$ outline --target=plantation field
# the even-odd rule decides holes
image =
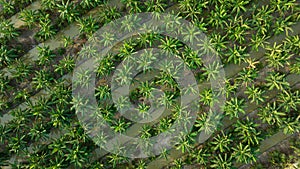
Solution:
[[[300,22],[300,0],[1,0],[0,2],[0,168],[39,168],[44,169],[63,168],[170,169],[235,168],[246,169],[284,168],[295,169],[300,167]],[[90,62],[94,57],[96,62]]]

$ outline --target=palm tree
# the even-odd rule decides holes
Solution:
[[[73,2],[68,1],[70,0],[62,0],[61,5],[60,3],[56,4],[57,9],[60,14],[60,18],[64,19],[62,20],[66,20],[70,23],[78,19],[79,15],[80,15],[77,9],[77,6],[73,4]]]
[[[15,62],[15,64],[10,67],[13,68],[9,70],[13,70],[11,72],[13,78],[15,78],[17,82],[21,82],[20,83],[25,81],[25,80],[29,78],[29,77],[33,72],[33,67],[32,63],[26,63],[20,60],[21,59],[16,59]]]
[[[209,166],[213,168],[224,169],[230,169],[232,166],[232,156],[230,156],[226,153],[224,154],[218,154],[212,157],[214,158],[211,161],[211,165]]]
[[[2,7],[1,13],[5,14],[9,14],[7,15],[15,13],[15,10],[14,1],[10,1],[2,0],[0,2],[1,9]]]
[[[49,65],[54,57],[55,57],[55,55],[52,50],[51,51],[49,46],[45,46],[45,45],[43,46],[38,46],[38,55],[39,59],[38,61],[38,65]]]
[[[292,32],[293,32],[293,29],[290,27],[294,24],[291,20],[290,22],[292,16],[288,16],[284,18],[280,17],[276,18],[276,21],[275,22],[273,31],[275,35],[279,35],[280,33],[285,32],[285,33],[288,37],[289,31]]]
[[[297,58],[295,63],[291,65],[290,71],[292,72],[290,73],[298,74],[299,76],[300,72],[300,58]]]
[[[259,103],[263,103],[265,101],[265,97],[263,97],[263,94],[266,92],[258,87],[253,86],[255,85],[250,85],[252,86],[248,86],[244,93],[248,95],[248,99],[251,99],[251,103],[253,103],[255,101],[258,106]]]
[[[251,149],[249,145],[244,145],[240,142],[237,146],[232,148],[233,150],[233,154],[231,155],[235,158],[237,162],[245,163],[247,164],[252,162],[256,162],[256,159],[254,155],[252,154]]]
[[[266,55],[267,60],[268,64],[269,67],[273,68],[273,67],[278,70],[281,68],[283,68],[287,63],[287,65],[289,64],[288,60],[293,56],[287,52],[283,51],[282,46],[284,44],[281,44],[277,45],[276,42],[275,42],[272,47],[266,47],[267,52]]]
[[[12,88],[12,86],[10,86],[10,79],[2,72],[0,72],[0,92],[3,93],[10,91]]]
[[[20,13],[19,18],[26,23],[26,27],[27,25],[30,30],[33,26],[36,26],[38,19],[37,21],[38,15],[38,11],[36,10],[31,10],[25,9]]]
[[[262,121],[262,122],[266,123],[270,125],[274,125],[281,126],[283,122],[285,119],[286,113],[281,111],[279,105],[278,107],[276,102],[272,102],[274,103],[266,103],[268,104],[264,107],[260,108],[259,112],[257,113],[259,117]]]
[[[187,134],[183,132],[180,132],[179,136],[178,137],[179,140],[175,143],[175,146],[177,150],[181,150],[182,153],[188,152],[188,153],[192,150],[193,146],[194,142],[195,144],[195,139],[196,133],[191,133]]]
[[[226,6],[222,4],[223,5],[220,5],[216,6],[214,10],[211,11],[208,18],[209,18],[208,22],[212,27],[221,28],[223,29],[227,19],[229,15],[227,13]]]
[[[139,13],[143,11],[144,10],[143,7],[144,9],[142,2],[141,2],[137,0],[121,0],[122,3],[125,4],[125,5],[127,9],[128,12],[129,10],[129,13]]]
[[[45,14],[40,17],[40,23],[39,21],[40,28],[39,32],[35,35],[42,40],[45,40],[54,36],[56,33],[54,29],[53,25],[51,25],[51,19],[49,18],[50,16],[49,14]]]
[[[299,100],[300,96],[299,91],[292,92],[288,91],[282,93],[280,93],[278,101],[280,102],[280,107],[281,107],[286,111],[284,112],[289,112],[293,110],[296,111],[298,110],[297,107],[300,103],[300,98]]]
[[[244,111],[245,106],[244,103],[245,103],[244,99],[240,99],[236,97],[232,97],[229,101],[226,101],[226,104],[224,109],[225,113],[225,115],[229,116],[230,119],[233,119],[234,117],[238,118],[240,113],[245,114],[245,109]]]
[[[270,37],[269,36],[258,34],[253,34],[251,38],[251,42],[252,50],[258,51],[259,47],[264,48],[266,47],[264,46],[269,44],[269,42],[267,41]]]
[[[220,63],[215,61],[212,63],[207,64],[209,65],[204,65],[204,68],[201,69],[204,71],[203,75],[208,77],[207,78],[208,81],[212,79],[214,80],[216,79],[218,74],[219,74],[219,72],[222,67],[222,65],[218,64]]]
[[[5,66],[7,66],[11,64],[14,60],[14,58],[18,55],[14,54],[16,53],[15,49],[8,49],[7,46],[3,45],[1,45],[0,50],[0,67]]]
[[[42,0],[41,3],[42,10],[43,9],[47,9],[45,10],[49,9],[47,10],[54,10],[52,9],[56,8],[56,6],[59,2],[59,0]]]
[[[248,0],[238,0],[234,1],[236,0],[231,0],[230,3],[230,7],[232,8],[232,12],[230,13],[235,14],[233,13],[239,14],[241,12],[246,12],[246,5],[249,4],[250,1]]]
[[[242,142],[243,143],[250,145],[258,145],[261,138],[260,139],[261,132],[256,129],[259,125],[254,122],[254,120],[249,120],[248,116],[246,119],[242,121],[238,120],[233,126],[234,126],[234,130],[236,133],[238,137]]]
[[[32,82],[35,87],[37,90],[40,89],[47,87],[49,87],[51,83],[53,80],[53,78],[50,73],[44,70],[40,70],[42,71],[35,71],[35,75],[32,80],[33,80]]]
[[[68,56],[63,58],[63,59],[59,61],[59,64],[54,66],[55,67],[54,72],[58,72],[61,75],[63,75],[70,72],[74,69],[75,65],[75,61],[74,58],[69,55]]]
[[[265,84],[269,89],[270,90],[274,89],[275,88],[279,90],[284,91],[285,89],[289,89],[290,87],[288,82],[286,81],[284,73],[283,75],[281,75],[278,73],[272,73],[270,74],[266,77],[266,84]]]
[[[99,98],[99,100],[104,100],[110,98],[111,94],[110,96],[110,87],[107,85],[100,85],[96,88],[95,97]]]
[[[209,157],[211,157],[211,155],[207,149],[203,148],[199,149],[200,150],[196,149],[193,149],[191,154],[192,158],[194,158],[197,164],[198,163],[202,165],[207,165],[209,162]]]
[[[242,47],[243,46],[239,46],[235,44],[234,44],[233,48],[229,48],[229,52],[227,54],[228,57],[227,62],[230,63],[228,62],[233,62],[235,64],[241,64],[244,59],[245,61],[245,58],[249,56],[249,55],[246,50],[246,46]]]
[[[80,28],[79,29],[80,33],[84,33],[88,35],[88,36],[92,36],[92,35],[95,31],[99,29],[99,25],[97,24],[95,19],[90,15],[89,17],[85,18],[80,18],[78,21],[78,22]]]
[[[247,85],[253,83],[256,78],[258,77],[258,73],[257,69],[249,68],[242,68],[244,69],[240,72],[239,73],[237,79],[238,80],[240,81],[242,85],[249,86]]]
[[[220,135],[219,133],[216,137],[215,136],[212,142],[209,143],[212,144],[212,148],[214,151],[218,151],[217,150],[221,152],[222,153],[223,153],[230,150],[230,144],[234,141],[231,138],[231,134],[224,134],[223,130]]]
[[[165,9],[164,8],[168,5],[163,1],[165,0],[149,0],[151,1],[146,1],[145,4],[147,12],[164,12]]]

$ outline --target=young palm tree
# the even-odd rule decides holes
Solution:
[[[40,89],[47,87],[49,87],[50,86],[52,81],[53,81],[53,78],[50,73],[44,70],[40,70],[42,71],[35,71],[35,75],[32,80],[33,80],[32,82],[35,87],[37,90]]]
[[[36,26],[38,19],[37,21],[38,15],[38,11],[36,10],[31,10],[25,9],[20,13],[19,18],[26,23],[26,27],[27,25],[30,30],[33,26]]]
[[[251,42],[252,50],[258,51],[259,48],[262,47],[260,48],[265,48],[265,45],[267,45],[270,43],[267,41],[270,37],[269,36],[258,34],[253,35],[255,34],[253,34],[251,38]]]
[[[228,48],[227,47],[226,45],[230,42],[226,41],[226,39],[227,35],[223,36],[217,33],[212,33],[210,37],[211,44],[212,44],[217,52],[220,53],[224,50]]]
[[[96,88],[95,97],[99,98],[99,100],[104,100],[110,98],[111,94],[110,96],[110,87],[107,85],[100,85]]]
[[[208,77],[207,78],[208,81],[212,79],[216,79],[217,78],[217,74],[218,75],[220,70],[219,70],[222,66],[217,62],[213,62],[211,65],[211,63],[207,65],[204,65],[204,68],[201,69],[204,71],[203,75]]]
[[[82,0],[80,3],[81,6],[85,9],[90,9],[97,6],[98,5],[103,1],[100,0]]]
[[[3,93],[10,91],[12,87],[11,87],[9,83],[10,83],[10,79],[2,72],[0,72],[0,92]]]
[[[288,82],[286,81],[284,73],[283,75],[281,75],[278,73],[272,73],[270,74],[266,77],[266,84],[265,84],[269,89],[270,90],[274,89],[275,88],[279,90],[284,91],[285,89],[289,89],[290,87]]]
[[[147,12],[164,12],[165,9],[164,9],[167,5],[164,0],[149,0],[151,1],[146,1],[145,4]]]
[[[121,0],[122,3],[125,4],[126,7],[130,14],[131,13],[139,13],[143,11],[144,10],[143,7],[144,9],[142,2],[141,2],[137,0]]]
[[[240,142],[237,146],[232,148],[233,149],[233,153],[232,156],[237,160],[235,161],[243,163],[247,164],[252,162],[256,162],[256,158],[251,151],[251,149],[249,145],[244,145]]]
[[[50,16],[49,14],[45,14],[40,17],[40,23],[39,21],[40,28],[39,32],[35,35],[42,40],[45,40],[54,36],[56,33],[54,29],[53,25],[51,25],[51,19],[49,18]]]
[[[290,27],[295,23],[291,21],[290,21],[292,16],[289,16],[285,18],[279,17],[277,18],[275,22],[273,31],[275,35],[279,35],[280,33],[285,32],[285,33],[288,37],[289,32],[293,32],[293,29]]]
[[[63,75],[67,73],[72,71],[74,69],[75,65],[75,63],[74,58],[69,55],[68,56],[63,58],[63,59],[59,61],[59,64],[54,66],[55,67],[54,72],[58,72],[61,75]]]
[[[250,86],[248,86],[244,93],[247,95],[248,95],[248,99],[251,99],[251,103],[253,103],[255,101],[258,106],[259,103],[263,103],[265,101],[265,97],[263,97],[263,94],[266,92],[258,87],[256,87],[253,85]]]
[[[89,17],[85,18],[80,18],[78,21],[79,27],[80,27],[79,29],[80,33],[85,33],[89,36],[91,36],[95,31],[99,29],[99,25],[97,24],[95,19],[90,15]]]
[[[25,138],[26,135],[20,135],[16,134],[16,136],[10,138],[8,144],[9,151],[13,153],[20,153],[18,152],[26,147],[26,143]]]
[[[196,163],[198,163],[202,165],[207,165],[209,162],[209,157],[211,157],[211,155],[207,149],[203,148],[199,149],[201,150],[195,149],[193,149],[191,155],[194,160],[195,158]]]
[[[246,47],[239,46],[234,44],[233,48],[229,48],[229,52],[227,54],[228,57],[227,62],[230,63],[228,62],[233,62],[235,64],[241,64],[243,60],[249,56],[249,55],[246,50]]]
[[[255,27],[255,29],[259,32],[256,34],[263,35],[267,35],[267,33],[271,27],[272,26],[271,24],[274,17],[273,15],[274,9],[270,9],[268,5],[265,5],[261,7],[261,8],[254,12],[253,16],[252,17],[252,23]]]
[[[300,96],[299,91],[292,92],[288,91],[285,92],[281,93],[280,93],[278,101],[280,102],[280,107],[281,107],[286,111],[284,112],[289,112],[293,110],[295,111],[299,110],[297,108],[298,105],[300,105],[300,98],[299,100]]]
[[[194,142],[195,144],[195,140],[194,138],[196,135],[196,133],[192,133],[188,134],[184,133],[181,132],[179,136],[178,137],[179,141],[175,143],[175,146],[177,150],[181,150],[182,153],[188,152],[188,153],[192,150],[193,146]]]
[[[232,166],[232,156],[230,156],[227,153],[223,154],[218,154],[212,157],[214,158],[211,160],[211,164],[210,167],[215,168],[230,169]]]
[[[266,56],[268,64],[269,67],[273,68],[273,67],[277,70],[284,67],[284,66],[289,65],[289,64],[288,60],[293,56],[287,52],[283,51],[282,46],[282,44],[277,45],[276,42],[275,42],[272,47],[267,47],[266,49],[267,51]]]
[[[286,113],[281,111],[279,105],[278,107],[276,102],[273,102],[273,104],[271,103],[267,103],[266,107],[264,107],[260,108],[259,112],[257,113],[259,117],[262,121],[262,122],[266,123],[270,125],[274,125],[281,126],[283,122],[285,119]]]
[[[230,40],[239,42],[241,44],[245,42],[245,37],[248,33],[248,31],[250,28],[248,24],[250,23],[246,20],[247,21],[244,21],[242,16],[235,16],[232,20],[231,18],[229,24],[226,23],[226,27],[227,35]]]
[[[51,51],[49,46],[45,46],[45,45],[43,46],[38,46],[38,55],[39,59],[38,61],[38,65],[46,65],[46,66],[50,64],[52,60],[55,56],[55,55],[52,50]]]
[[[299,76],[300,72],[300,58],[297,58],[295,63],[291,65],[290,71],[292,72],[290,73],[298,74]]]
[[[237,79],[239,81],[243,84],[242,85],[248,86],[250,84],[254,82],[255,78],[259,77],[258,76],[258,72],[257,69],[249,68],[242,68],[244,69],[240,72],[239,73]]]
[[[14,60],[14,58],[18,55],[14,54],[16,53],[15,49],[8,49],[5,45],[1,45],[0,50],[0,67],[5,66],[7,66],[11,64]]]
[[[245,107],[244,103],[245,103],[244,99],[239,99],[236,97],[232,97],[231,100],[227,101],[226,102],[225,109],[224,107],[225,115],[229,116],[230,119],[237,118],[238,118],[240,113],[245,114],[244,107]]]
[[[231,138],[231,134],[224,134],[223,130],[220,135],[219,133],[216,137],[215,136],[212,142],[209,143],[212,144],[212,148],[214,151],[218,151],[222,153],[226,152],[230,150],[230,144],[234,141]]]
[[[54,10],[52,9],[56,8],[56,6],[59,2],[59,0],[42,0],[41,3],[42,10],[43,9],[47,9],[45,10],[49,9],[47,10]]]
[[[152,47],[155,41],[156,41],[162,38],[160,35],[150,31],[146,33],[139,34],[139,37],[137,38],[138,40],[138,45],[140,45],[140,47],[146,47],[144,48],[151,47]]]
[[[12,1],[0,0],[1,12],[1,13],[10,15],[11,14],[15,13],[15,8],[14,1]]]
[[[230,13],[235,14],[235,13],[238,14],[241,12],[246,12],[247,8],[246,10],[246,5],[250,3],[250,1],[248,0],[230,0],[230,7],[232,8],[232,12]]]
[[[77,9],[77,6],[74,5],[72,1],[71,3],[70,0],[62,0],[61,5],[60,3],[56,4],[56,7],[58,11],[60,14],[60,18],[64,19],[62,20],[66,20],[70,23],[76,20],[77,18],[78,20],[79,15],[80,15]]]
[[[64,36],[63,34],[63,40],[62,38],[63,44],[63,45],[66,49],[68,46],[74,45],[74,43],[73,38],[72,40],[70,36]]]
[[[69,161],[70,163],[75,165],[75,166],[80,168],[84,166],[82,165],[87,162],[87,158],[88,154],[86,151],[86,147],[82,147],[79,145],[73,144],[72,148],[68,149],[67,148],[66,161]]]
[[[224,5],[217,5],[214,10],[211,11],[209,16],[208,23],[212,26],[217,28],[221,28],[223,29],[227,19],[229,15],[227,13],[226,6]]]
[[[13,25],[10,20],[3,20],[1,21],[0,22],[0,39],[2,43],[3,41],[3,43],[19,36],[19,32],[17,30]]]
[[[243,143],[250,145],[258,145],[261,138],[260,139],[261,132],[256,129],[259,125],[260,124],[256,124],[253,120],[249,120],[248,116],[246,119],[242,121],[238,120],[234,125],[234,130],[236,133],[238,137],[242,142]]]
[[[21,91],[16,91],[14,94],[14,98],[15,100],[22,99],[27,101],[31,95],[30,94],[28,90],[27,89],[26,87],[25,89],[19,90]]]
[[[161,45],[159,45],[159,49],[160,47],[163,51],[164,49],[164,52],[169,53],[173,53],[177,54],[179,53],[178,49],[182,46],[182,43],[178,40],[172,38],[166,37],[163,39],[161,39]]]
[[[113,6],[113,7],[106,5],[103,6],[104,8],[103,12],[102,12],[99,14],[100,22],[105,24],[117,19],[117,18],[121,17],[121,14],[117,7]]]

